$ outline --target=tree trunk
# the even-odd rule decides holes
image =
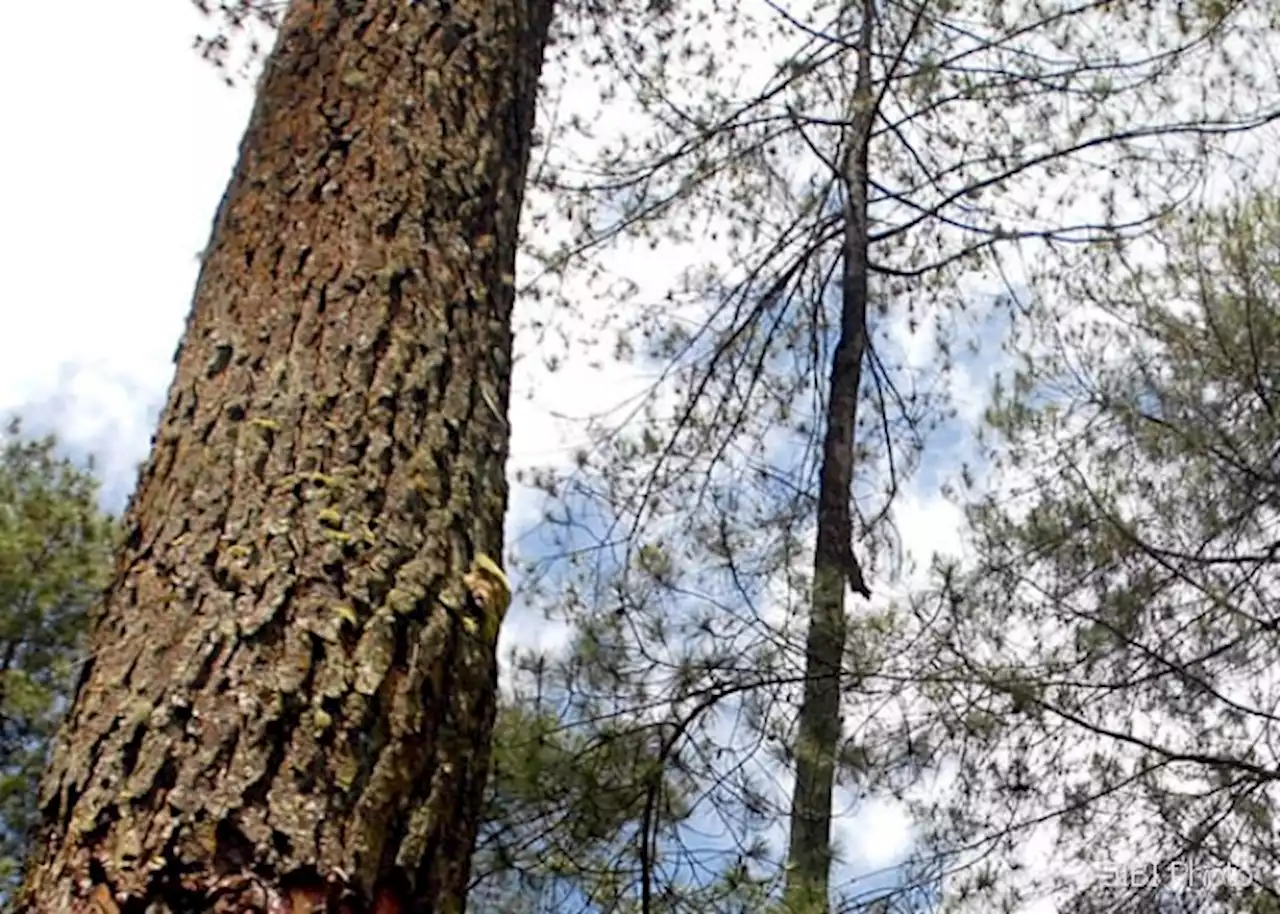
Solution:
[[[486,771],[496,687],[494,633],[470,618],[484,603],[462,579],[477,555],[501,556],[515,246],[538,82],[553,0],[293,0],[266,68],[235,172],[217,216],[158,434],[126,519],[126,538],[69,716],[40,792],[43,821],[18,909],[23,912],[461,912]]]
[[[852,123],[846,143],[843,181],[845,189],[845,228],[840,335],[833,355],[827,422],[819,484],[818,519],[811,614],[806,646],[805,683],[795,748],[796,778],[792,801],[788,867],[784,900],[787,911],[797,914],[820,914],[829,910],[832,805],[836,760],[841,732],[841,676],[846,636],[845,585],[866,598],[871,596],[852,548],[851,498],[856,422],[862,367],[867,345],[868,268],[868,145],[874,114],[874,96],[869,63],[874,3],[868,0],[862,6],[861,38]]]

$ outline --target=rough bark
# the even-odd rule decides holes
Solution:
[[[868,0],[862,5],[861,46],[853,101],[854,113],[845,151],[845,233],[842,272],[840,334],[832,359],[827,421],[819,483],[818,518],[810,624],[806,642],[805,683],[795,748],[796,778],[793,792],[785,902],[787,911],[811,914],[830,910],[831,822],[836,759],[842,727],[840,711],[842,665],[846,638],[845,584],[864,597],[871,596],[852,548],[851,496],[857,410],[867,338],[868,274],[868,145],[876,102],[869,69],[874,3]]]
[[[478,609],[461,580],[476,554],[501,555],[516,231],[551,0],[294,0],[268,63],[235,172],[214,224],[166,407],[126,520],[127,538],[92,637],[92,651],[39,796],[44,820],[18,908],[22,912],[461,912],[486,769],[496,683],[494,649],[464,617]]]

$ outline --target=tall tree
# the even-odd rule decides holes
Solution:
[[[868,338],[871,175],[868,168],[872,129],[877,117],[877,90],[872,76],[871,50],[876,28],[875,0],[864,0],[860,9],[847,8],[857,26],[856,74],[848,106],[847,131],[841,138],[833,180],[843,187],[838,336],[832,352],[819,479],[811,606],[805,649],[805,682],[798,717],[794,749],[795,777],[791,803],[785,907],[800,914],[825,911],[829,902],[832,804],[842,723],[840,708],[848,625],[845,602],[846,585],[865,599],[871,596],[853,549],[855,532],[851,521],[857,417]],[[836,21],[842,33],[849,30],[844,17]]]
[[[508,593],[494,558],[501,555],[515,249],[540,69],[552,12],[551,0],[463,0],[450,4],[295,0],[285,14],[204,260],[161,426],[125,520],[125,540],[70,711],[40,792],[43,823],[19,904],[19,911],[457,911],[463,908],[494,714],[496,635]]]
[[[97,505],[98,482],[90,472],[57,455],[54,438],[28,439],[16,419],[4,433],[0,459],[0,908],[13,899],[35,811],[33,786],[45,763],[49,739],[68,698],[89,607],[99,598],[109,576],[114,524]]]
[[[764,746],[795,767],[787,896],[791,906],[827,906],[833,787],[842,768],[864,784],[869,747],[847,737],[840,711],[893,708],[899,667],[876,675],[895,647],[884,634],[900,619],[883,603],[847,617],[842,581],[865,588],[848,540],[883,573],[899,545],[881,522],[933,429],[956,434],[951,387],[956,356],[990,327],[965,323],[979,296],[1012,314],[999,290],[1008,252],[1055,264],[1059,250],[1137,235],[1218,170],[1219,139],[1275,120],[1274,76],[1248,68],[1275,35],[1267,4],[925,2],[774,5],[772,19],[715,3],[654,4],[651,28],[624,27],[590,32],[593,66],[617,65],[623,87],[604,81],[610,105],[628,89],[651,130],[568,116],[564,121],[598,136],[598,156],[587,163],[568,161],[576,146],[556,143],[540,179],[580,230],[544,251],[549,291],[566,276],[637,305],[595,322],[594,334],[656,380],[628,415],[631,427],[599,415],[577,471],[541,479],[556,504],[548,525],[570,559],[558,606],[588,626],[591,657],[614,672],[612,702],[567,664],[564,687],[586,718],[609,706],[643,720],[660,699],[677,722],[692,714],[713,722],[682,727],[680,763],[698,765],[713,819],[736,818],[725,857],[756,859],[770,768],[742,760]],[[651,243],[673,253],[696,245],[710,251],[668,285],[627,266]],[[908,363],[895,324],[923,334],[931,358]],[[713,716],[728,707],[746,724],[729,735]],[[617,239],[622,263],[610,272],[598,249]],[[791,619],[809,615],[802,664]],[[596,254],[579,274],[571,268],[586,249]],[[807,552],[811,575],[796,571]],[[656,865],[636,885],[642,895]]]

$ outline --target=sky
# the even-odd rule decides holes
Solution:
[[[11,4],[0,37],[0,85],[5,86],[6,142],[0,162],[0,275],[3,279],[0,349],[0,416],[21,415],[32,432],[55,431],[70,454],[93,457],[104,483],[103,504],[114,513],[122,510],[148,446],[173,369],[173,356],[191,302],[200,252],[207,242],[213,215],[230,175],[253,99],[250,83],[230,88],[191,47],[204,22],[183,0],[135,0],[127,4],[66,0],[58,5],[58,18],[74,25],[59,30],[56,55],[40,36],[48,35],[49,7],[41,3]],[[560,416],[580,416],[608,405],[645,382],[621,368],[606,378],[579,363],[547,375],[530,359],[517,371],[512,401],[513,467],[570,458],[576,444]],[[874,801],[841,818],[837,834],[857,868],[876,869],[894,864],[910,845],[909,828],[892,803]],[[958,548],[960,511],[928,487],[905,491],[896,514],[903,538],[919,556]],[[504,628],[504,642],[529,646],[562,643],[566,631],[535,616],[515,614]],[[533,511],[531,500],[516,491],[507,538],[516,539]],[[981,397],[968,396],[968,419],[977,418]],[[837,807],[850,809],[848,796]]]
[[[140,0],[126,5],[70,0],[58,12],[75,26],[60,30],[56,56],[32,38],[49,28],[48,6],[20,3],[5,11],[8,24],[0,36],[0,79],[5,87],[7,141],[0,173],[0,268],[5,335],[0,340],[0,413],[21,412],[31,423],[54,428],[69,448],[95,454],[105,483],[104,502],[117,511],[134,484],[136,465],[146,456],[157,413],[172,374],[172,358],[192,296],[200,252],[208,240],[213,214],[228,179],[253,97],[248,89],[229,90],[191,48],[201,22],[189,4],[168,0]]]

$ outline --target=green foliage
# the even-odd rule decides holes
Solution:
[[[18,878],[27,830],[32,823],[34,790],[55,725],[68,700],[76,653],[90,610],[108,579],[116,525],[97,507],[97,482],[91,473],[55,456],[55,439],[25,440],[16,419],[6,430],[0,457],[0,898],[10,893]]]
[[[987,366],[962,362],[1021,314],[1012,287],[1073,267],[1071,251],[1137,236],[1220,168],[1223,146],[1275,108],[1272,73],[1243,78],[1251,57],[1275,38],[1267,4],[1232,3],[1229,22],[1189,4],[1000,2],[723,4],[690,0],[580,22],[564,16],[548,96],[562,94],[531,189],[531,225],[523,249],[542,271],[527,289],[537,357],[552,371],[613,356],[650,385],[612,411],[603,405],[584,423],[591,444],[566,472],[526,475],[548,495],[547,526],[567,581],[542,604],[588,633],[569,693],[593,711],[626,717],[645,708],[714,705],[681,739],[699,785],[697,819],[728,823],[699,845],[706,870],[752,860],[758,874],[779,873],[791,805],[778,772],[794,763],[799,682],[815,675],[804,646],[822,438],[833,396],[827,376],[838,331],[849,247],[846,204],[865,193],[869,209],[870,345],[856,420],[855,535],[873,580],[888,585],[906,550],[885,520],[931,444],[950,432]],[[858,733],[857,751],[841,751],[845,770],[821,775],[865,799],[927,769],[948,733],[916,733],[903,682],[914,682],[925,614],[888,605],[850,620],[847,645],[825,644],[854,674],[842,697],[847,732]],[[995,665],[981,671],[988,699],[944,709],[950,723],[974,743],[998,742],[1007,716],[1039,727],[1040,671]],[[874,116],[868,125],[852,95],[860,44],[869,49]],[[1038,518],[1035,536],[1053,542],[1074,521],[1051,514]],[[692,855],[673,841],[662,848],[662,870],[677,872]],[[844,166],[848,152],[867,147],[860,188]],[[836,891],[851,896],[869,890],[845,872]],[[953,693],[944,680],[917,685],[935,700]],[[1087,559],[1110,545],[1098,539],[1078,546]],[[1015,635],[993,624],[992,639]],[[872,739],[858,731],[873,716]]]
[[[1176,873],[1213,871],[1214,891],[1195,896],[1199,912],[1269,910],[1277,895],[1270,862],[1280,851],[1275,829],[1280,756],[1276,748],[1280,520],[1280,198],[1264,193],[1209,212],[1188,211],[1166,222],[1151,244],[1091,252],[1061,289],[1060,307],[1045,302],[1036,334],[1020,339],[1024,366],[1002,391],[990,415],[995,439],[989,493],[971,509],[976,566],[937,593],[937,614],[910,659],[919,681],[936,685],[919,691],[912,729],[935,745],[934,766],[955,771],[959,789],[916,808],[936,850],[965,847],[986,858],[987,879],[955,880],[950,905],[957,910],[993,910],[1002,902],[1054,892],[1073,911],[1170,911]],[[1128,873],[1165,873],[1165,878],[1112,886],[1099,876],[1122,861]],[[1051,865],[1027,866],[1021,852],[1036,836],[1054,849]]]
[[[487,791],[485,817],[472,868],[478,883],[470,902],[478,911],[559,910],[556,904],[547,901],[570,886],[589,897],[600,910],[615,910],[635,880],[642,878],[639,846],[651,828],[664,829],[687,816],[687,803],[674,776],[664,766],[662,728],[646,727],[623,728],[616,723],[568,726],[556,715],[532,702],[517,701],[502,708],[495,726],[492,769]]]

